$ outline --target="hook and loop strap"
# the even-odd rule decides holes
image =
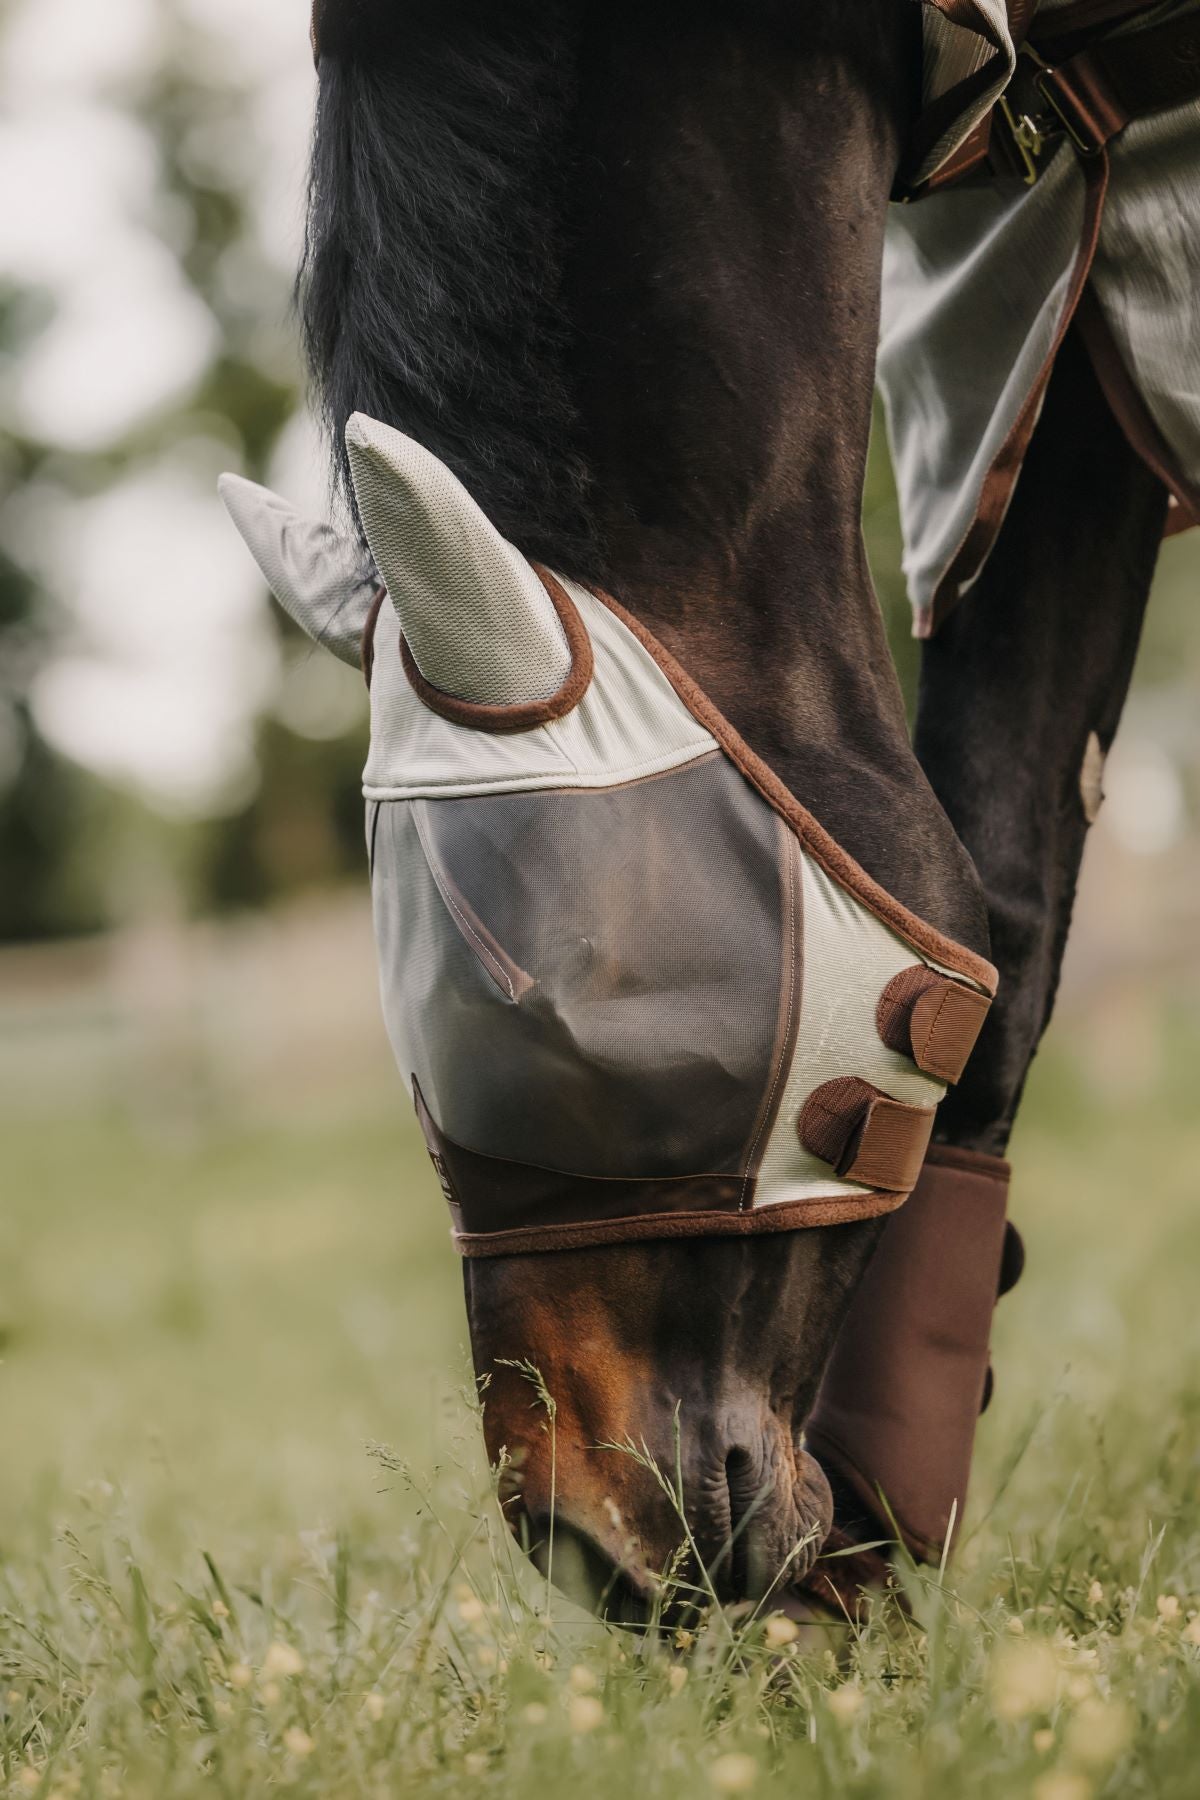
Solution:
[[[959,1080],[989,1010],[990,1000],[986,995],[941,975],[924,965],[914,965],[894,975],[882,992],[876,1011],[876,1025],[881,1040],[890,1050],[911,1057],[921,1071],[951,1085]]]
[[[895,1100],[859,1077],[849,1076],[827,1081],[811,1093],[800,1112],[797,1128],[801,1143],[810,1153],[832,1166],[840,1177],[889,1192],[906,1193],[912,1189],[920,1173],[933,1126],[934,1111]]]

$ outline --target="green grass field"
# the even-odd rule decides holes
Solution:
[[[0,1790],[25,1797],[226,1795],[679,1795],[1032,1796],[1037,1800],[1200,1793],[1200,1332],[1196,1329],[1200,1154],[1195,1041],[1178,1043],[1173,1084],[1128,1107],[1089,1097],[1065,1053],[1040,1065],[1017,1145],[1017,1203],[1031,1265],[997,1325],[998,1398],[982,1426],[978,1472],[962,1553],[943,1579],[913,1579],[914,1624],[878,1619],[842,1652],[790,1643],[780,1621],[711,1619],[688,1651],[605,1632],[559,1603],[511,1556],[491,1500],[471,1408],[459,1276],[435,1185],[400,1104],[158,1137],[117,1118],[73,1117],[2,1127],[5,1199],[0,1219]]]

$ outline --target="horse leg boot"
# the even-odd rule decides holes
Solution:
[[[1099,775],[1127,693],[1165,514],[1166,492],[1128,445],[1105,401],[1082,346],[1072,332],[1059,358],[1022,477],[1000,536],[982,576],[924,650],[916,734],[917,754],[984,883],[1000,991],[962,1078],[943,1101],[925,1169],[911,1199],[893,1216],[842,1326],[808,1431],[808,1440],[834,1482],[838,1531],[862,1538],[898,1535],[917,1559],[937,1560],[945,1550],[952,1517],[961,1519],[978,1412],[989,1391],[988,1340],[994,1300],[1020,1273],[1020,1241],[1004,1224],[1009,1166],[1002,1160],[1033,1055],[1052,1010],[1086,834],[1099,802]]]

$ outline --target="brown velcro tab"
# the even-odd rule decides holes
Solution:
[[[921,964],[904,969],[891,979],[881,994],[876,1011],[876,1023],[880,1038],[892,1051],[911,1057],[922,1071],[952,1085],[960,1078],[988,1011],[990,998]]]
[[[796,1125],[801,1142],[811,1153],[832,1166],[838,1175],[870,1187],[901,1193],[910,1191],[918,1179],[932,1130],[935,1109],[915,1107],[893,1099],[859,1077],[840,1077],[820,1085],[806,1100]]]

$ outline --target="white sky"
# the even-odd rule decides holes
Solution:
[[[8,377],[5,407],[21,426],[68,451],[101,447],[193,385],[217,346],[215,321],[182,279],[163,237],[171,223],[155,190],[155,150],[146,133],[113,102],[112,90],[154,66],[162,19],[154,0],[26,0],[7,15],[0,43],[0,274],[49,288],[57,315]],[[52,489],[18,495],[1,519],[17,553],[41,569],[69,614],[62,654],[40,680],[33,699],[42,729],[67,752],[174,809],[203,810],[243,790],[251,772],[249,724],[264,699],[278,695],[279,671],[256,572],[215,497],[214,478],[232,459],[228,447],[206,440],[189,443],[95,499],[61,508]],[[271,327],[284,315],[300,237],[302,187],[313,91],[306,8],[290,0],[180,0],[181,15],[206,33],[215,72],[251,88],[250,104],[238,111],[238,165],[254,171],[253,231],[274,285],[254,297]],[[314,435],[302,418],[286,434],[271,480],[304,509],[322,511],[324,477]],[[318,693],[310,671],[280,706],[321,729],[346,711]],[[197,150],[217,158],[229,147],[217,143]]]

